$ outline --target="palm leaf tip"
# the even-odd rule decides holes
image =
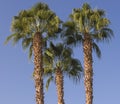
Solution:
[[[47,4],[40,2],[36,3],[32,8],[32,9],[37,11],[38,10],[44,10],[42,9],[46,10],[49,10],[49,8]]]
[[[49,86],[51,81],[53,81],[53,76],[52,76],[48,78],[46,84],[46,90],[48,91]]]
[[[9,40],[10,42],[11,37],[9,37],[11,36],[7,37],[4,43],[5,45],[8,44]]]
[[[11,34],[13,35],[8,36],[5,41],[4,44],[6,45],[9,41],[13,39],[13,41],[16,34]]]
[[[114,34],[112,30],[108,28],[104,28],[102,29],[101,30],[99,34],[98,32],[98,35],[95,39],[98,41],[96,42],[103,41],[109,42],[112,38],[113,36],[114,38]]]
[[[93,49],[98,57],[99,58],[101,58],[101,51],[97,44],[94,42],[93,42],[92,46],[93,44]]]
[[[70,69],[69,70],[69,78],[72,78],[74,82],[75,80],[76,83],[80,81],[81,75],[81,74],[83,70],[82,66],[79,60],[77,59],[72,59],[70,63],[71,65]]]
[[[28,55],[29,59],[31,59],[33,52],[33,46],[31,45],[29,49],[29,57]]]

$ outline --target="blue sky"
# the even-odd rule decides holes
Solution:
[[[120,21],[119,23],[120,15],[119,11],[120,9],[120,1],[118,0],[28,0],[4,0],[0,2],[0,57],[0,104],[35,104],[35,100],[34,95],[35,95],[34,82],[32,77],[33,67],[34,67],[32,61],[29,60],[27,56],[28,51],[23,51],[23,50],[20,43],[13,47],[12,44],[4,45],[4,42],[7,36],[11,34],[10,30],[10,26],[13,15],[14,17],[21,10],[30,8],[36,3],[40,1],[41,2],[45,1],[44,2],[48,4],[51,9],[64,21],[68,19],[68,16],[71,12],[73,8],[77,8],[81,6],[84,2],[88,2],[94,8],[100,8],[105,10],[106,12],[107,17],[111,20],[111,25],[109,26],[113,29],[115,37],[112,39],[110,43],[99,44],[100,47],[102,52],[102,57],[101,59],[97,59],[95,55],[93,53],[94,58],[94,62],[93,66],[94,70],[94,103],[92,104],[120,104],[120,74],[119,76],[120,70],[120,54],[119,56],[120,50],[120,36],[119,38],[120,30]],[[65,103],[68,104],[85,104],[85,98],[83,82],[83,78],[82,78],[80,83],[76,85],[71,81],[67,78],[65,78]],[[46,92],[45,90],[45,104],[57,104],[57,100],[56,89],[54,82],[50,86],[49,90]],[[81,48],[77,48],[76,47],[74,56],[78,58],[82,61],[83,61],[82,51]]]

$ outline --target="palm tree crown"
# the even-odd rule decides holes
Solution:
[[[77,8],[73,9],[72,14],[70,14],[70,20],[65,23],[64,22],[64,27],[65,29],[63,37],[68,37],[65,40],[66,43],[70,45],[76,45],[80,43],[83,43],[85,34],[89,34],[92,40],[93,48],[93,49],[97,54],[98,58],[99,56],[100,58],[101,54],[100,50],[96,43],[97,42],[105,41],[109,41],[113,36],[113,32],[112,31],[109,27],[110,22],[105,16],[105,12],[103,10],[99,9],[92,9],[90,5],[88,3],[84,3],[82,7],[83,8]]]
[[[10,40],[12,39],[13,40],[13,44],[17,44],[15,43],[18,42],[21,38],[22,42],[23,49],[29,48],[30,49],[29,54],[30,58],[32,54],[32,47],[33,43],[32,42],[34,41],[32,41],[35,34],[35,33],[40,32],[40,34],[41,34],[43,38],[44,36],[43,43],[44,43],[46,39],[49,39],[47,38],[56,34],[54,33],[58,31],[59,24],[60,22],[60,20],[55,14],[53,11],[51,11],[47,4],[42,3],[38,3],[30,9],[26,10],[23,10],[19,12],[17,16],[14,16],[13,20],[12,21],[11,27],[11,31],[14,33],[9,36],[8,36],[5,43],[6,43]]]
[[[80,78],[80,73],[82,70],[82,66],[79,60],[72,57],[72,49],[66,46],[61,43],[59,43],[55,45],[51,42],[50,45],[50,47],[46,49],[46,50],[43,57],[44,64],[43,68],[44,67],[45,74],[49,74],[49,73],[51,74],[57,70],[58,68],[65,73],[69,75],[69,77],[73,77],[77,80],[76,81]]]

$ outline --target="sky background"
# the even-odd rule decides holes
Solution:
[[[10,29],[11,21],[13,16],[17,15],[20,10],[31,8],[35,3],[40,2],[42,2],[47,3],[52,10],[64,21],[68,20],[68,15],[71,13],[73,8],[80,8],[84,2],[88,2],[94,8],[104,9],[106,12],[106,16],[110,19],[111,23],[110,27],[113,29],[115,37],[112,39],[110,43],[99,44],[100,47],[102,52],[102,58],[100,59],[96,58],[96,57],[93,53],[94,61],[93,67],[94,71],[94,103],[92,104],[120,104],[120,54],[119,56],[120,50],[120,1],[118,0],[1,0],[0,3],[0,104],[35,104],[35,95],[34,82],[32,77],[33,67],[33,62],[28,59],[28,52],[23,50],[20,43],[15,46],[12,46],[11,41],[8,45],[4,45],[4,42],[7,36],[11,35]],[[65,103],[68,104],[85,104],[85,98],[83,82],[83,78],[82,78],[80,83],[79,84],[75,84],[70,80],[67,78],[65,78],[65,83],[64,87],[65,93]],[[56,88],[54,83],[51,83],[51,84],[48,91],[45,91],[45,104],[57,104],[57,101]],[[74,56],[79,59],[80,59],[82,63],[83,61],[82,51],[80,47],[75,49],[75,51]]]

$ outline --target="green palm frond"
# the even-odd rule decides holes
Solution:
[[[49,50],[46,50],[44,54],[43,61],[45,63],[45,65],[47,65],[47,66],[50,65],[50,63],[53,63],[52,59],[54,58],[52,57],[53,55],[51,55],[53,53],[49,52]],[[49,53],[50,53],[50,54]],[[52,65],[52,64],[51,65]]]
[[[52,58],[53,57],[53,53],[48,50],[45,51],[45,52],[47,55],[48,56]]]
[[[35,12],[35,13],[40,10],[49,10],[49,9],[48,5],[44,3],[39,2],[34,5],[31,9],[31,10]]]
[[[7,44],[11,39],[14,39],[12,38],[18,34],[13,34],[7,37],[5,42],[3,43]]]
[[[76,46],[75,40],[76,42],[75,38],[69,36],[65,41],[67,41],[65,43],[69,45],[74,44]]]
[[[23,49],[25,49],[29,47],[32,43],[32,39],[33,40],[30,36],[30,38],[24,38],[22,41],[22,45]]]
[[[18,33],[15,33],[11,35],[6,38],[5,44],[6,44],[11,40],[13,40],[13,45],[14,45],[18,42],[19,42],[20,39],[24,37],[22,35]]]
[[[75,46],[80,43],[82,42],[83,38],[80,32],[77,31],[77,28],[74,22],[70,21],[67,21],[67,22],[63,24],[63,26],[64,30],[62,35],[61,36],[64,40],[65,44],[69,45],[73,46],[71,45]]]
[[[99,16],[104,17],[105,15],[105,11],[101,9],[96,9],[92,10],[95,11],[93,12]]]
[[[91,8],[91,7],[88,3],[84,3],[82,6],[83,11],[90,10]]]
[[[70,65],[66,67],[66,73],[69,77],[69,78],[74,80],[72,81],[78,82],[79,82],[79,81],[81,77],[81,73],[83,70],[83,68],[79,60],[74,58],[70,59],[69,65],[70,63]]]
[[[47,65],[49,66],[45,66],[44,69],[44,75],[47,76],[54,74],[53,73],[53,69],[51,65]]]
[[[102,28],[99,34],[100,38],[100,40],[104,40],[103,41],[105,40],[106,41],[112,40],[111,39],[114,35],[113,36],[113,31],[111,29],[107,28],[103,28],[103,30]],[[98,39],[98,41],[99,41],[99,40]]]
[[[50,82],[54,80],[53,76],[51,76],[47,79],[46,86],[46,90],[48,90],[50,83]]]
[[[67,21],[67,22],[63,24],[64,31],[62,37],[64,37],[64,35],[68,36],[74,34],[74,33],[76,30],[76,28],[74,22],[70,21]]]
[[[73,51],[71,48],[67,47],[64,47],[67,49],[63,49],[61,54],[62,54],[65,59],[66,57],[66,59],[72,55]]]
[[[103,28],[99,31],[101,32],[97,32],[99,33],[93,35],[94,39],[98,42],[102,41],[106,41],[109,42],[109,39],[110,41],[113,36],[114,38],[113,31],[111,29],[107,28]]]
[[[29,58],[30,60],[33,54],[33,45],[30,45],[29,52]]]
[[[101,52],[98,46],[94,41],[92,45],[93,47],[93,49],[98,57],[99,59],[101,56]]]

